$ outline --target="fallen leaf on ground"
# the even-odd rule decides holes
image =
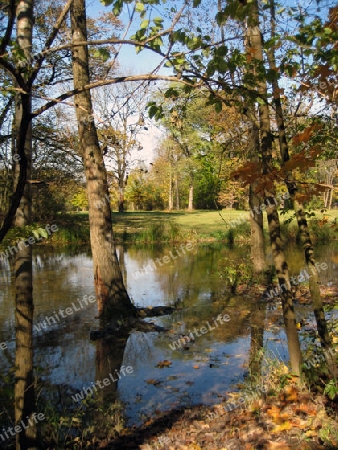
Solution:
[[[290,430],[292,427],[289,421],[287,421],[280,425],[277,425],[272,431],[272,433],[279,433],[286,430]]]

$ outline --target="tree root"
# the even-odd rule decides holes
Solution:
[[[159,326],[151,322],[144,322],[141,318],[150,317],[157,317],[170,314],[176,309],[174,307],[164,306],[158,306],[154,307],[137,308],[137,317],[130,317],[119,320],[114,320],[107,325],[103,325],[99,330],[92,330],[90,333],[90,340],[96,340],[111,336],[119,337],[129,335],[132,330],[143,332],[159,332],[168,331],[163,327]]]

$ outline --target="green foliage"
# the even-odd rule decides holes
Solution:
[[[153,244],[155,243],[174,242],[181,241],[182,237],[180,226],[172,221],[169,220],[164,222],[160,221],[160,222],[151,223],[144,228],[140,233],[137,238],[137,242],[149,243]]]
[[[237,288],[238,284],[248,284],[252,282],[253,276],[253,269],[251,263],[247,263],[247,259],[243,258],[236,259],[224,258],[220,262],[220,269],[219,271],[221,279],[225,281],[226,284],[230,289],[232,293],[235,293]]]
[[[325,385],[324,392],[331,400],[334,400],[338,395],[338,383],[337,379],[332,379]]]
[[[70,202],[76,209],[78,211],[83,211],[88,210],[88,200],[86,192],[87,191],[83,188],[79,188],[75,194],[74,195]]]

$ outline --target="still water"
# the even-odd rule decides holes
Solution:
[[[167,329],[162,333],[148,333],[132,332],[126,341],[91,341],[88,333],[98,327],[96,304],[87,300],[94,295],[92,261],[89,248],[61,251],[46,247],[36,247],[33,258],[35,318],[34,327],[34,352],[35,365],[43,383],[42,395],[66,415],[80,406],[74,399],[75,394],[112,374],[120,373],[120,380],[107,387],[97,388],[98,394],[107,399],[118,399],[124,423],[128,425],[139,425],[148,417],[180,405],[215,404],[225,398],[227,392],[236,389],[236,384],[242,381],[247,369],[249,355],[251,327],[254,323],[258,304],[263,312],[265,321],[264,344],[278,354],[280,358],[287,358],[287,349],[283,332],[280,306],[277,301],[269,304],[262,301],[261,295],[252,296],[247,294],[231,296],[220,278],[219,271],[223,258],[249,258],[248,248],[244,246],[232,250],[223,245],[202,245],[185,252],[175,253],[175,248],[118,247],[118,253],[128,291],[135,304],[140,307],[177,304],[178,308],[174,314],[151,320]],[[9,263],[0,262],[0,343],[5,342],[8,347],[0,359],[0,373],[5,374],[14,362],[15,342],[13,268]],[[327,263],[328,268],[319,273],[321,283],[329,285],[338,278],[337,246],[318,247],[318,261]],[[302,249],[291,248],[288,255],[291,275],[298,275],[304,266]],[[193,332],[194,340],[182,348],[175,348],[174,341]],[[310,314],[309,307],[299,306],[296,313],[302,318]],[[230,316],[228,322],[214,322],[219,314]],[[150,264],[152,269],[140,274],[138,270]],[[120,372],[122,366],[133,368],[131,373]],[[195,334],[202,326],[204,331]],[[64,310],[63,317],[58,312]]]

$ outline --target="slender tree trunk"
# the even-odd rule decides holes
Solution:
[[[250,184],[249,199],[250,214],[251,232],[251,259],[253,263],[253,269],[256,274],[263,274],[266,270],[265,246],[264,245],[263,218],[263,212],[257,213],[259,209],[262,202],[261,198],[255,194],[254,190],[257,183]]]
[[[250,219],[251,229],[251,259],[253,263],[254,272],[257,274],[263,274],[266,270],[265,245],[264,241],[263,220],[263,213],[260,207],[263,203],[263,197],[255,193],[259,183],[256,181],[250,185],[249,196]],[[253,126],[250,134],[252,154],[251,161],[257,161],[259,152],[259,131],[253,122]]]
[[[16,450],[25,450],[37,448],[37,428],[33,416],[35,405],[35,399],[33,365],[33,313],[34,309],[33,301],[32,264],[32,246],[20,245],[16,254],[15,267],[15,279],[16,301],[15,317],[16,327],[16,350],[15,363],[16,367],[15,378],[15,424],[19,426],[22,420],[26,426],[30,418],[32,425],[25,428],[21,426],[22,431],[16,434]],[[17,96],[15,108],[14,147],[16,153],[21,154],[17,146],[24,145],[24,151],[26,179],[23,195],[16,213],[15,225],[19,227],[30,225],[32,218],[32,203],[30,183],[26,181],[31,179],[32,159],[32,153],[31,94]],[[29,60],[32,49],[33,17],[33,0],[21,0],[18,4],[16,12],[17,20],[17,41],[25,56]],[[17,163],[14,168],[14,188],[19,184],[20,172]]]
[[[272,182],[268,183],[266,181],[264,191],[269,231],[273,256],[279,284],[284,289],[281,293],[284,323],[288,341],[288,347],[291,365],[293,373],[300,375],[301,354],[299,339],[296,324],[296,319],[294,310],[287,262],[285,258],[283,243],[280,234],[280,226],[279,217],[276,205],[274,201],[275,195],[275,189]],[[269,109],[267,101],[267,88],[265,82],[257,80],[257,89],[262,101],[259,105],[259,116],[260,146],[262,157],[263,171],[263,175],[267,175],[271,169],[272,155],[272,136],[270,122]],[[263,41],[259,25],[259,14],[258,1],[254,0],[251,5],[251,14],[248,26],[248,48],[252,49],[256,74],[257,74],[256,68],[263,62]]]
[[[119,180],[119,192],[118,205],[118,209],[119,213],[123,213],[124,211],[124,180],[122,179],[123,180]]]
[[[261,375],[261,365],[263,358],[264,334],[264,326],[265,312],[266,306],[263,310],[263,303],[260,306],[256,308],[251,317],[251,335],[250,346],[249,369],[249,378],[253,386],[260,379]]]
[[[176,174],[175,181],[175,186],[176,202],[176,210],[180,210],[180,204],[179,191],[178,174]]]
[[[108,197],[107,175],[95,125],[92,120],[86,120],[93,112],[90,91],[85,90],[75,96],[75,103],[78,126],[78,132],[85,172],[87,193],[89,205],[90,236],[94,270],[94,280],[98,304],[99,315],[106,318],[135,315],[136,309],[131,302],[125,287],[119,265],[113,240],[113,236],[110,203],[101,200]],[[74,89],[80,89],[90,83],[89,70],[88,51],[86,46],[78,46],[73,48],[73,65]],[[87,40],[86,17],[85,0],[74,0],[71,10],[71,22],[73,43]]]
[[[168,203],[168,207],[169,211],[172,211],[173,209],[173,188],[172,171],[172,166],[170,161],[169,184],[169,190]]]
[[[333,185],[330,189],[329,194],[328,206],[327,207],[330,211],[332,206],[333,192]]]
[[[337,365],[332,356],[332,342],[328,330],[319,287],[318,272],[314,252],[313,244],[310,237],[307,221],[303,204],[298,201],[297,196],[297,186],[294,180],[291,172],[288,172],[286,182],[297,220],[305,255],[305,260],[311,277],[309,280],[309,287],[313,305],[314,313],[316,320],[319,337],[325,354],[328,367],[334,376],[338,375]],[[280,152],[284,164],[289,160],[289,151],[285,128],[284,116],[281,102],[279,85],[277,79],[272,82],[273,95],[277,125],[278,127]],[[272,0],[270,5],[272,26],[271,27],[272,38],[275,38],[275,9],[274,0]],[[268,51],[268,56],[270,69],[275,70],[276,66],[275,61],[275,51],[274,46]]]
[[[193,182],[191,181],[189,188],[189,192],[188,207],[188,211],[193,211],[193,205],[194,191]]]

